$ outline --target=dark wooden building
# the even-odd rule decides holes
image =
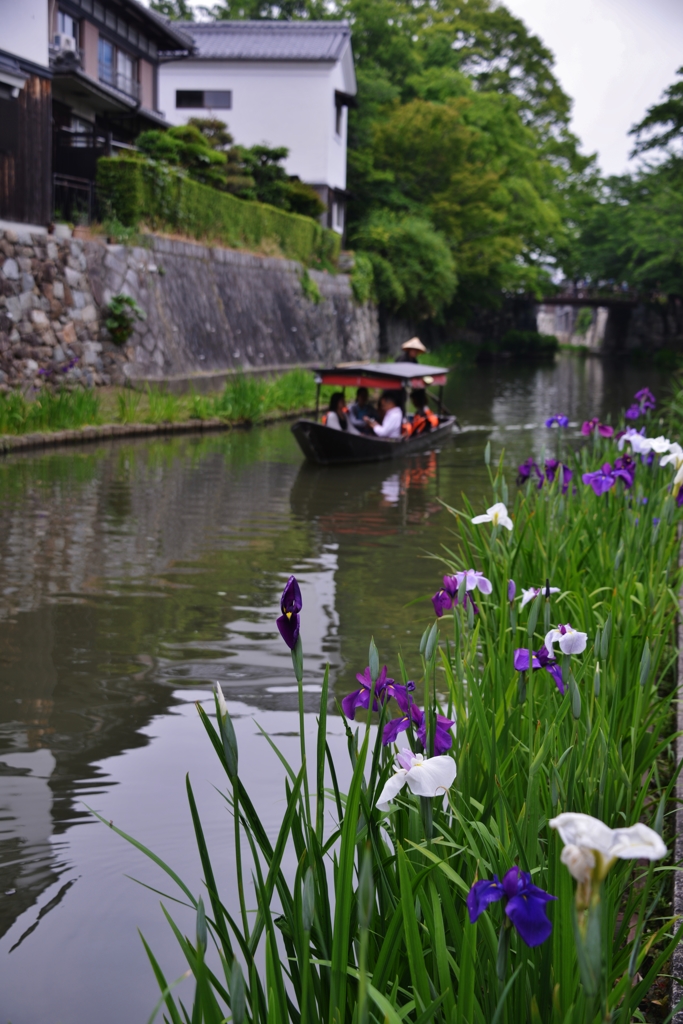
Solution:
[[[44,225],[52,218],[52,126],[51,72],[45,68],[0,52],[0,219]],[[14,77],[16,84],[10,82]]]

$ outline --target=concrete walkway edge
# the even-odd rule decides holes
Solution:
[[[255,424],[248,422],[229,423],[219,417],[208,419],[191,419],[179,422],[119,424],[106,424],[99,426],[86,426],[79,428],[41,433],[29,433],[22,435],[0,435],[0,455],[20,451],[69,445],[121,438],[201,432],[226,431],[250,427]],[[311,410],[300,410],[296,412],[267,416],[257,422],[259,426],[286,420],[291,420],[311,413]]]

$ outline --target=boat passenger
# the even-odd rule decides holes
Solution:
[[[360,433],[372,433],[372,431],[365,422],[366,417],[372,419],[377,419],[377,409],[369,402],[369,393],[366,387],[361,386],[357,389],[355,402],[349,407],[348,419],[351,425],[357,429]]]
[[[380,413],[382,417],[381,424],[368,417],[366,421],[377,437],[392,439],[400,439],[402,431],[403,412],[399,402],[399,394],[395,391],[387,390],[382,393],[379,404]]]
[[[427,395],[425,389],[420,389],[414,388],[411,394],[411,400],[415,408],[415,412],[410,425],[410,436],[415,436],[419,434],[427,432],[439,426],[439,419],[437,415],[430,410],[427,404]]]
[[[426,353],[428,351],[424,345],[416,336],[401,344],[401,351],[394,361],[398,363],[403,362],[418,363],[418,355]]]
[[[344,396],[342,392],[334,392],[330,399],[328,411],[322,418],[323,424],[332,429],[345,431],[348,430],[348,422],[346,412],[344,405]]]

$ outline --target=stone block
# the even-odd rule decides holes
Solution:
[[[17,254],[19,257],[32,259],[36,256],[34,249],[31,245],[19,244],[17,247]]]
[[[84,323],[92,323],[97,320],[97,312],[93,304],[85,306],[82,311],[81,316]]]
[[[21,309],[24,311],[30,310],[33,306],[33,299],[34,297],[32,291],[27,291],[21,293],[19,297]]]
[[[59,340],[63,345],[68,346],[76,342],[77,338],[76,331],[73,323],[69,321],[65,325],[62,331],[57,332],[57,336]]]
[[[79,271],[70,266],[66,266],[64,273],[68,285],[73,289],[79,288],[79,286],[81,275]]]
[[[32,291],[35,286],[35,280],[32,274],[28,273],[22,273],[21,277],[21,281],[22,291]]]
[[[7,313],[11,318],[16,320],[20,318],[22,310],[19,296],[8,296],[6,299],[5,306]]]
[[[57,245],[53,242],[48,242],[47,247],[47,255],[49,259],[53,260],[57,260],[59,255],[59,249]]]
[[[24,257],[18,257],[16,261],[18,265],[21,272],[30,274],[32,269],[32,262],[30,258]]]
[[[52,285],[53,297],[58,300],[63,301],[64,299],[64,284],[60,281],[55,281]]]
[[[12,244],[16,244],[18,241],[18,236],[16,232],[12,229],[5,229],[5,239]]]
[[[88,341],[83,344],[83,361],[86,366],[94,366],[101,365],[101,360],[98,354],[102,351],[102,347],[101,343],[90,341]]]
[[[61,345],[57,344],[52,352],[52,357],[55,363],[60,363],[65,361],[66,357],[63,349]]]
[[[37,361],[31,358],[26,359],[25,366],[25,371],[27,375],[32,375],[38,371],[39,365]]]
[[[47,315],[43,310],[35,309],[31,311],[31,320],[38,330],[47,329],[50,325]]]
[[[9,280],[19,280],[19,267],[17,262],[14,258],[9,258],[4,261],[2,268],[2,272],[5,278]]]
[[[83,309],[86,304],[86,297],[84,291],[73,290],[72,294],[74,306],[79,309]]]
[[[44,282],[41,287],[42,292],[45,298],[50,302],[54,297],[54,285],[50,282]]]
[[[15,253],[14,247],[8,242],[6,238],[2,238],[0,241],[0,252],[6,257],[13,257]]]
[[[69,247],[72,255],[76,257],[80,256],[83,252],[83,242],[79,240],[71,239]]]

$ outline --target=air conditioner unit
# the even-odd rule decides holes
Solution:
[[[75,53],[77,48],[76,45],[76,41],[74,37],[59,33],[54,36],[54,45],[56,50],[60,53],[70,52]]]

